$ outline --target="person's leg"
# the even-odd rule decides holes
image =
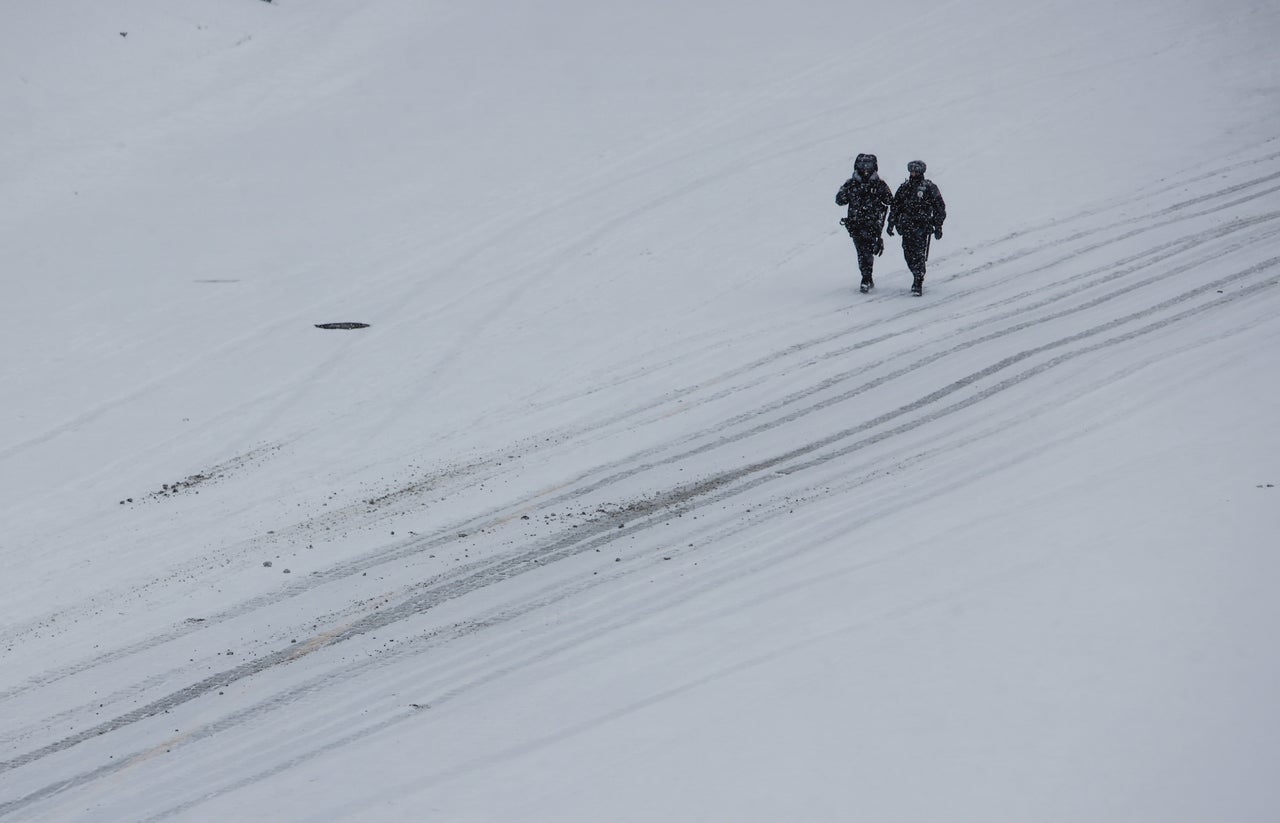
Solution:
[[[908,231],[903,233],[904,256],[908,267],[914,277],[923,278],[926,267],[928,232]]]
[[[855,235],[853,239],[857,253],[858,263],[862,284],[871,285],[874,257],[874,239],[861,235]]]
[[[927,258],[929,233],[920,231],[911,231],[903,234],[904,250],[908,266],[913,276],[911,291],[915,294],[922,294],[922,288]]]

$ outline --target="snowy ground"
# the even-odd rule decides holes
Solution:
[[[0,32],[0,229],[7,319],[0,334],[0,817],[6,820],[1269,821],[1280,819],[1280,654],[1277,650],[1280,490],[1280,10],[1265,2],[1140,2],[668,3],[568,0],[523,4],[313,0],[47,0],[16,9]],[[924,158],[953,215],[933,250],[924,299],[912,299],[896,240],[877,264],[877,291],[863,297],[832,195],[865,150],[895,187],[909,159]],[[370,323],[356,332],[316,329],[331,320]]]

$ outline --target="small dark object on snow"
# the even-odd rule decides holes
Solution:
[[[268,560],[269,561],[263,561],[263,567],[271,568],[273,564],[272,561]]]
[[[127,37],[128,32],[119,32],[120,36],[123,38]]]
[[[315,324],[315,328],[326,329],[349,330],[355,329],[368,328],[370,324],[357,322],[334,322],[330,323]]]

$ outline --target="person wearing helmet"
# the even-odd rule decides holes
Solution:
[[[874,257],[883,253],[884,245],[881,235],[885,218],[892,196],[890,188],[878,175],[878,161],[874,154],[859,154],[855,161],[853,174],[838,190],[835,199],[836,205],[847,206],[847,216],[840,221],[846,228],[855,246],[861,278],[860,291],[866,294],[874,285],[872,274]]]
[[[891,237],[896,231],[901,235],[904,257],[913,278],[911,293],[920,297],[922,293],[931,235],[935,240],[943,237],[942,227],[946,217],[946,209],[940,190],[932,181],[925,178],[926,164],[919,160],[913,160],[908,165],[909,176],[898,188],[893,198],[888,220],[888,233]]]

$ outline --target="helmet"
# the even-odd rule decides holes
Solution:
[[[862,176],[866,176],[878,172],[878,162],[875,154],[861,154],[860,152],[855,161],[854,168],[855,172]]]
[[[926,170],[926,165],[924,161],[918,160],[914,160],[908,163],[907,167],[909,174],[917,174],[915,173],[923,174]]]

